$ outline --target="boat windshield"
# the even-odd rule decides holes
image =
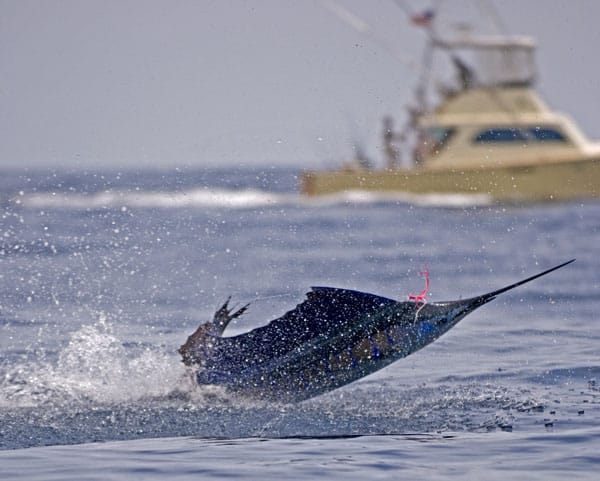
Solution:
[[[481,130],[472,140],[476,143],[485,143],[526,142],[530,141],[543,142],[567,142],[567,138],[558,128],[547,126],[534,126],[532,127],[494,127]]]

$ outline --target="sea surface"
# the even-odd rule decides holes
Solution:
[[[484,196],[433,196],[387,195],[352,192],[311,200],[298,194],[298,170],[245,168],[130,172],[8,171],[0,172],[0,480],[263,479],[455,479],[600,480],[600,202],[592,200],[547,204],[496,204]],[[251,303],[250,309],[227,332],[239,333],[265,323],[299,304],[311,285],[345,287],[401,299],[424,288],[419,272],[427,267],[432,277],[428,300],[439,301],[474,296],[503,286],[572,258],[577,262],[502,296],[473,313],[432,345],[354,384],[300,404],[265,403],[237,397],[214,387],[196,387],[176,351],[200,322],[208,320],[229,295],[235,305]]]

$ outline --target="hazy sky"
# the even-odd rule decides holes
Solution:
[[[327,166],[351,155],[353,142],[363,143],[372,157],[379,158],[380,117],[388,112],[401,119],[413,91],[424,35],[392,1],[336,0],[373,28],[364,36],[337,18],[318,0],[205,1],[111,0],[0,0],[0,166],[141,167],[174,167],[228,165],[266,165]],[[587,135],[600,140],[599,0],[497,0],[494,4],[511,33],[533,35],[539,43],[539,90],[552,106],[573,116]],[[478,22],[489,32],[489,20],[481,16],[483,1],[443,1],[438,20],[443,28],[463,21]],[[430,6],[428,1],[405,1],[415,12]]]

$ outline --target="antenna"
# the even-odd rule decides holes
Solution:
[[[367,38],[367,39],[381,48],[390,56],[407,68],[413,69],[416,66],[414,60],[400,55],[398,51],[392,47],[389,43],[373,34],[373,30],[370,24],[354,13],[333,0],[321,0],[321,4],[333,14],[341,21],[351,28]]]

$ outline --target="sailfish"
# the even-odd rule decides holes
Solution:
[[[427,346],[453,327],[469,313],[493,300],[499,295],[572,263],[573,259],[528,278],[488,293],[467,299],[441,302],[425,302],[424,293],[409,297],[409,301],[399,301],[360,291],[329,287],[312,287],[305,300],[282,316],[263,326],[235,336],[223,336],[228,324],[247,310],[248,304],[236,310],[229,308],[230,297],[215,314],[213,320],[202,324],[179,349],[185,364],[193,367],[197,384],[222,386],[231,391],[263,399],[285,402],[299,402],[331,391],[360,379]]]

